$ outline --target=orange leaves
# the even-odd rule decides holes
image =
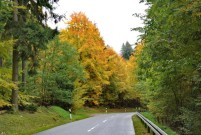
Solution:
[[[61,31],[60,38],[61,42],[67,42],[76,48],[79,54],[80,60],[85,70],[85,77],[86,81],[80,82],[75,89],[74,94],[76,101],[74,102],[78,102],[78,99],[82,100],[85,105],[91,106],[96,105],[97,107],[100,103],[121,100],[126,97],[132,97],[128,94],[132,94],[131,89],[131,83],[129,73],[130,73],[128,69],[129,64],[110,47],[106,47],[102,38],[97,28],[84,14],[80,12],[81,13],[75,13],[71,15],[71,20],[67,23],[68,25],[67,29]],[[130,69],[133,69],[131,65]],[[82,94],[78,93],[81,92]]]
[[[86,99],[85,103],[96,105],[100,104],[99,103],[99,98],[102,92],[102,89],[104,85],[108,85],[109,83],[109,74],[107,71],[108,66],[107,63],[105,52],[104,50],[105,46],[103,39],[102,39],[98,30],[94,24],[86,17],[84,13],[78,12],[80,13],[75,13],[71,15],[71,19],[68,23],[67,22],[68,26],[66,30],[62,30],[60,36],[59,36],[61,41],[70,43],[72,46],[76,47],[77,51],[79,52],[80,60],[85,69],[86,76],[84,77],[88,80],[87,81],[82,84],[88,87],[85,89],[85,94],[83,94],[84,99]]]
[[[71,44],[76,46],[79,49],[82,45],[86,43],[95,42],[101,44],[102,41],[102,46],[104,46],[103,41],[100,36],[100,34],[98,30],[94,24],[86,17],[84,13],[80,12],[78,13],[74,13],[71,15],[71,19],[68,23],[67,22],[68,26],[67,30],[63,30],[61,33],[60,37],[62,41],[66,41],[71,43]]]

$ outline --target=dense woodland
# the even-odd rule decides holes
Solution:
[[[50,29],[47,24],[47,20],[50,19],[56,23],[62,19],[63,15],[54,14],[56,0],[0,0],[0,110],[9,110],[15,112],[41,106],[57,105],[66,109],[70,108],[77,109],[85,106],[90,107],[109,107],[113,108],[126,107],[141,107],[151,112],[163,123],[167,124],[181,134],[198,135],[201,131],[201,24],[201,0],[181,0],[177,1],[171,0],[141,0],[149,6],[146,15],[134,14],[142,19],[145,25],[143,28],[132,28],[141,32],[140,42],[137,42],[133,51],[130,43],[123,44],[121,52],[122,56],[118,55],[110,46],[105,44],[96,25],[90,21],[84,13],[73,13],[70,20],[66,23],[66,28],[61,31]]]
[[[201,0],[148,0],[144,2],[149,5],[146,16],[135,14],[144,20],[145,26],[144,28],[135,28],[135,30],[145,31],[142,36],[143,42],[143,48],[141,54],[137,56],[137,71],[136,69],[138,83],[137,84],[137,88],[144,95],[141,98],[150,111],[154,113],[158,117],[175,129],[181,134],[196,135],[201,134]]]
[[[1,63],[0,73],[1,77],[0,90],[1,94],[0,99],[0,109],[11,109],[15,112],[19,110],[24,110],[28,106],[41,106],[57,105],[67,109],[71,107],[74,109],[85,106],[92,107],[106,106],[111,107],[129,107],[140,106],[140,104],[133,86],[131,87],[132,80],[129,72],[133,66],[127,66],[129,62],[120,56],[111,48],[105,45],[103,39],[100,35],[98,28],[88,19],[84,13],[73,13],[70,20],[67,23],[67,28],[60,31],[50,29],[46,24],[46,22],[49,17],[56,22],[62,19],[62,15],[58,15],[54,13],[54,1],[6,1],[1,1],[1,42],[0,46],[1,53],[0,57]],[[48,11],[42,12],[42,7]]]

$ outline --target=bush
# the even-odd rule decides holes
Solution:
[[[25,108],[26,110],[32,113],[36,112],[38,108],[38,106],[34,104],[29,104],[31,105],[27,105]]]

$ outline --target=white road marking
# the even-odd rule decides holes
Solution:
[[[104,120],[103,123],[107,122],[107,120]]]
[[[96,125],[87,131],[89,132],[96,128],[99,124]]]

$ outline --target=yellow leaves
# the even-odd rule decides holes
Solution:
[[[0,93],[1,91],[0,98],[0,107],[7,106],[11,106],[10,102],[9,104],[12,89],[18,89],[17,85],[12,82],[11,79],[11,70],[9,69],[4,68],[0,68]]]
[[[80,80],[76,80],[74,83],[75,89],[73,91],[72,98],[73,96],[72,100],[73,104],[73,108],[76,109],[81,108],[84,104],[86,99],[82,97],[84,96],[83,95],[87,89],[87,85],[80,82],[78,81]]]
[[[11,81],[12,79],[11,80],[12,77],[11,70],[6,68],[0,68],[0,89],[8,90],[11,91],[13,89],[17,89],[17,85],[15,84]]]
[[[87,86],[87,88],[83,97],[89,102],[95,105],[99,105],[99,98],[102,92],[102,89],[104,85],[106,85],[110,84],[109,79],[110,72],[107,71],[108,68],[106,51],[103,50],[106,48],[103,40],[98,30],[94,24],[86,17],[84,13],[78,12],[80,13],[74,13],[71,15],[71,19],[68,23],[67,22],[68,26],[66,30],[62,30],[60,35],[59,37],[62,42],[67,42],[71,44],[72,46],[76,47],[78,52],[80,56],[80,60],[82,64],[85,68],[86,76],[84,77],[88,80],[84,83],[82,84]]]
[[[24,6],[12,6],[15,8],[25,10],[28,8]]]
[[[12,106],[9,102],[2,99],[0,99],[0,107],[8,106]]]
[[[14,40],[1,41],[0,39],[0,57],[6,58],[6,56],[7,58],[9,53],[10,55],[10,51],[11,51],[13,46]]]
[[[29,105],[33,103],[29,102],[33,99],[39,98],[35,96],[25,95],[25,94],[20,92],[19,95],[19,100],[20,104],[26,106],[24,105]]]
[[[131,55],[129,60],[127,64],[128,66],[128,70],[131,71],[135,71],[136,67],[137,69],[137,65],[136,61],[137,63],[137,58],[141,53],[143,49],[144,45],[144,42],[142,41],[140,42],[139,42],[135,48],[135,50],[133,54],[134,55]]]
[[[118,99],[118,95],[120,94],[124,95],[128,94],[133,94],[131,86],[130,86],[132,82],[130,81],[131,77],[129,76],[130,70],[134,68],[130,62],[129,64],[121,57],[110,47],[106,47],[102,38],[97,28],[84,14],[80,12],[81,13],[75,13],[71,15],[71,20],[67,23],[68,25],[67,29],[61,31],[61,33],[59,37],[62,42],[67,42],[76,48],[79,54],[81,62],[85,69],[85,75],[86,81],[78,83],[80,87],[77,87],[74,93],[75,98],[73,102],[74,102],[75,106],[83,105],[83,102],[88,105],[99,105],[101,96],[104,92],[106,98],[114,99]],[[142,47],[140,46],[136,49],[140,51]],[[128,98],[133,96],[127,96]]]
[[[135,48],[135,54],[139,55],[142,51],[144,46],[144,41],[140,41],[142,42],[139,42]]]
[[[11,95],[12,88],[13,89],[18,89],[17,85],[12,82],[12,74],[11,69],[0,67],[0,94],[1,92],[0,97],[0,107],[7,106],[11,106],[11,104],[9,103]],[[4,41],[0,40],[0,57],[3,58],[4,58],[4,60],[8,58],[14,42],[14,40],[8,40]]]
[[[13,89],[18,89],[18,86],[17,88],[16,84],[13,83],[2,79],[1,77],[0,79],[0,89],[2,89],[10,91]]]
[[[133,54],[134,55],[131,55],[128,62],[127,63],[128,80],[128,84],[131,88],[130,87],[131,91],[129,91],[130,94],[128,95],[134,95],[130,97],[133,97],[131,98],[138,97],[140,96],[140,94],[136,89],[136,87],[135,89],[137,82],[138,84],[137,79],[137,74],[136,76],[137,65],[138,67],[137,63],[137,59],[142,52],[144,46],[144,42],[143,41],[139,42],[135,48],[135,50]]]
[[[62,30],[60,36],[59,36],[61,41],[70,43],[72,46],[76,47],[78,51],[80,56],[80,60],[85,69],[86,74],[85,78],[87,79],[86,82],[83,82],[79,85],[83,86],[77,92],[77,94],[80,90],[82,94],[79,95],[74,102],[78,102],[79,97],[83,97],[81,105],[84,99],[85,104],[90,105],[99,105],[101,95],[105,92],[105,98],[110,98],[107,100],[114,99],[118,99],[118,94],[123,94],[125,98],[134,98],[129,94],[137,95],[136,92],[133,92],[133,85],[135,78],[134,74],[132,73],[136,66],[135,65],[136,58],[133,56],[130,61],[131,62],[127,62],[121,57],[115,53],[113,49],[105,46],[103,39],[102,39],[98,30],[94,24],[90,21],[88,19],[84,14],[80,12],[81,13],[76,13],[72,14],[71,19],[68,23],[68,27],[66,30]],[[139,44],[136,48],[136,55],[140,53],[144,45]]]

